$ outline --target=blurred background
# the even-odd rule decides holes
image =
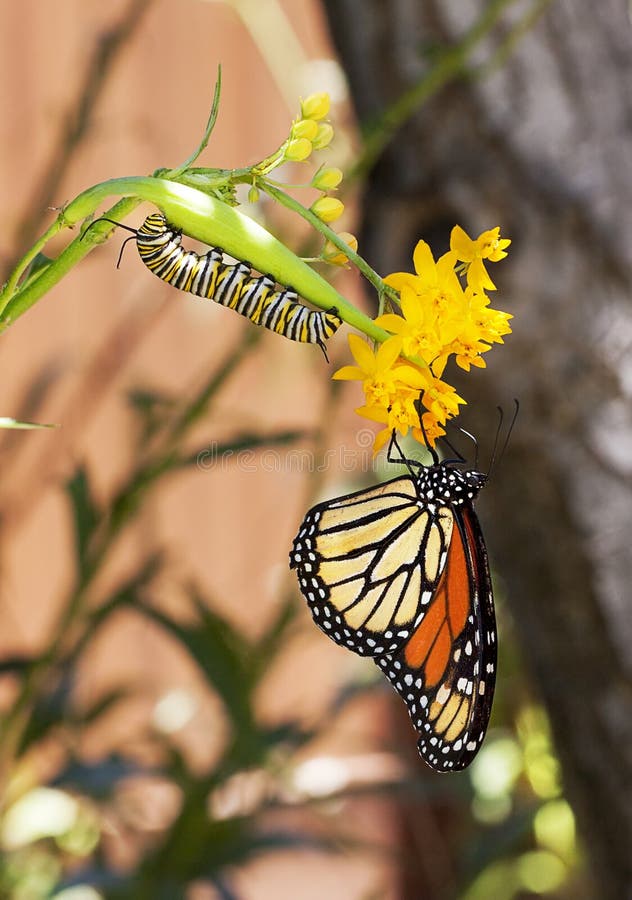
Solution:
[[[218,64],[223,66],[222,110],[202,164],[236,168],[262,158],[284,140],[301,96],[328,90],[336,136],[326,161],[347,171],[343,228],[359,234],[360,252],[381,274],[411,268],[412,248],[422,236],[441,254],[456,222],[472,234],[497,225],[513,242],[509,259],[494,272],[501,308],[515,314],[513,336],[458,388],[468,401],[461,423],[479,437],[483,461],[496,433],[496,406],[521,401],[521,414],[502,464],[479,504],[495,576],[501,655],[494,713],[486,742],[468,772],[440,777],[422,766],[405,709],[372,664],[336,647],[316,629],[287,568],[287,550],[308,505],[393,474],[370,458],[372,434],[356,417],[357,385],[334,386],[329,375],[348,360],[345,326],[331,342],[329,368],[318,351],[260,331],[229,311],[176,292],[150,275],[130,247],[117,271],[118,240],[100,247],[2,337],[0,414],[60,425],[47,432],[4,432],[0,440],[0,778],[0,897],[13,900],[122,898],[395,900],[628,897],[632,895],[632,617],[630,611],[632,496],[631,345],[631,28],[625,0],[427,0],[413,5],[402,0],[59,0],[55,3],[0,3],[2,262],[5,275],[64,204],[93,183],[179,164],[196,146],[206,121]],[[292,220],[263,204],[247,210],[302,254],[313,251]],[[372,314],[374,302],[354,272],[340,272],[335,287]],[[127,223],[140,224],[147,206]]]

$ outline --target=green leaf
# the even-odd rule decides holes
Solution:
[[[282,605],[275,619],[261,638],[254,649],[253,658],[253,671],[255,679],[261,677],[269,667],[274,659],[282,648],[287,639],[287,632],[295,619],[298,607],[295,601],[292,597]]]
[[[88,476],[84,467],[79,467],[72,479],[67,483],[66,488],[72,504],[74,519],[75,542],[78,567],[81,575],[85,574],[89,566],[89,544],[101,518],[101,514],[92,497]]]
[[[0,661],[0,675],[11,674],[23,675],[33,664],[36,660],[36,658],[20,655],[16,655]]]
[[[151,556],[144,563],[141,569],[119,587],[113,594],[91,613],[82,632],[68,654],[64,657],[63,662],[66,666],[75,665],[80,656],[103,624],[117,610],[123,606],[134,606],[141,601],[140,593],[150,582],[158,571],[160,566],[162,557],[159,553]]]
[[[147,389],[136,388],[128,392],[128,400],[132,408],[137,415],[140,423],[140,439],[139,443],[143,444],[161,430],[165,425],[165,418],[169,416],[176,404],[175,398]]]
[[[81,712],[73,715],[73,725],[83,727],[92,724],[120,701],[130,696],[132,690],[125,688],[114,688],[108,691]]]
[[[63,672],[58,671],[49,673],[46,693],[41,693],[37,698],[30,713],[26,726],[21,736],[18,754],[23,755],[29,747],[45,738],[54,729],[59,727],[68,720],[70,715],[69,706],[70,698],[75,679],[73,670],[67,670]]]
[[[203,672],[208,682],[221,698],[236,730],[250,733],[253,728],[252,693],[253,687],[248,660],[252,651],[251,647],[225,619],[211,610],[197,593],[193,593],[192,600],[198,614],[198,623],[194,625],[178,623],[163,613],[144,604],[135,606],[138,610],[162,626],[174,637],[182,643]]]
[[[187,160],[175,169],[168,172],[167,177],[175,178],[184,173],[197,159],[206,147],[215,124],[219,110],[221,94],[221,82],[222,78],[221,65],[219,65],[211,110],[207,122],[203,136],[197,148],[187,159]]]
[[[25,430],[42,429],[47,429],[59,427],[57,423],[41,423],[21,422],[9,417],[0,417],[0,428],[11,429],[21,429]]]
[[[52,258],[41,252],[38,252],[27,269],[24,277],[20,283],[20,287],[21,289],[36,279],[53,262]]]

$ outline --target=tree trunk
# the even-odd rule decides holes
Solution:
[[[363,203],[361,250],[378,271],[410,270],[411,249],[421,236],[442,253],[454,222],[473,235],[498,224],[513,241],[510,258],[495,277],[506,302],[498,304],[515,314],[513,335],[490,355],[489,368],[455,385],[470,403],[462,417],[464,426],[493,437],[496,405],[511,406],[513,396],[521,400],[520,416],[507,453],[479,505],[495,567],[503,579],[526,660],[548,710],[569,799],[574,809],[600,899],[632,897],[632,552],[632,423],[630,345],[632,341],[632,279],[631,28],[624,0],[559,0],[550,4],[501,65],[449,81],[398,130],[369,173]],[[346,70],[360,123],[370,125],[431,68],[433,48],[454,46],[488,4],[473,0],[410,2],[403,0],[324,0],[332,32]],[[489,61],[517,20],[510,4],[503,19],[476,49],[475,63]]]

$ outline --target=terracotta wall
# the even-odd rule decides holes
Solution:
[[[0,354],[0,415],[20,416],[34,382],[45,388],[44,401],[33,410],[38,420],[59,423],[50,433],[13,433],[1,438],[0,650],[4,653],[30,652],[44,643],[72,573],[69,511],[59,486],[81,461],[86,464],[99,498],[109,496],[133,461],[133,420],[125,400],[126,391],[141,386],[182,396],[199,385],[249,325],[228,311],[175,293],[146,272],[131,245],[116,270],[119,239],[99,248],[3,336]],[[330,86],[319,62],[333,55],[317,0],[231,4],[198,0],[154,0],[113,64],[91,109],[89,126],[54,194],[52,205],[61,206],[86,187],[115,176],[145,173],[183,161],[196,144],[206,119],[218,62],[223,66],[224,86],[220,118],[204,160],[208,165],[239,166],[262,157],[283,139],[300,96]],[[149,502],[139,526],[120,549],[94,599],[138,564],[138,559],[154,546],[166,547],[168,567],[151,600],[174,614],[187,616],[189,607],[178,586],[181,577],[194,578],[218,608],[252,635],[262,632],[291,581],[286,567],[288,549],[307,502],[310,480],[270,455],[251,472],[238,465],[194,470],[168,480]],[[2,199],[0,255],[6,265],[19,247],[18,230],[26,214],[37,214],[39,234],[54,215],[43,207],[42,180],[58,153],[65,119],[74,112],[95,47],[126,13],[129,3],[91,0],[28,1],[0,5],[0,108],[0,195]],[[177,738],[196,767],[207,766],[223,733],[221,713],[192,663],[163,634],[132,613],[118,615],[97,642],[84,670],[80,691],[87,699],[112,684],[134,684],[137,698],[87,737],[85,752],[94,759],[113,746],[131,747],[160,697],[173,688],[188,690],[198,709]],[[209,444],[237,430],[314,429],[326,421],[328,446],[366,457],[357,443],[353,393],[332,408],[327,383],[331,372],[318,352],[266,334],[253,356],[221,394],[211,417],[199,428],[192,446]],[[375,886],[386,892],[389,872],[381,860],[330,859],[314,853],[278,855],[246,870],[239,879],[244,898],[294,897],[299,883],[302,899],[359,897]],[[328,643],[313,627],[306,609],[281,671],[272,673],[261,701],[271,719],[295,710],[307,720],[323,710],[339,684],[365,664]],[[376,730],[375,712],[361,703],[342,719],[339,732],[320,752],[365,753]],[[344,809],[352,821],[359,816],[367,838],[385,837],[385,812],[368,828],[378,809],[359,802]],[[323,480],[323,490],[349,486],[359,474],[341,471],[337,451]],[[271,46],[267,61],[235,8],[251,16]],[[333,364],[345,360],[346,342],[343,332],[332,343]],[[339,288],[358,301],[358,284],[354,276],[344,276]],[[333,108],[334,121],[349,121],[344,99]],[[340,148],[345,153],[350,132],[340,129]],[[141,222],[141,209],[129,222]]]

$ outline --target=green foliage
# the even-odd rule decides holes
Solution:
[[[75,574],[49,645],[36,658],[14,657],[0,663],[0,674],[20,683],[18,694],[3,716],[0,749],[7,799],[0,815],[0,896],[18,900],[44,900],[74,886],[90,885],[107,900],[145,900],[185,898],[192,883],[211,882],[221,897],[236,899],[230,873],[258,855],[299,848],[351,853],[363,846],[357,838],[351,842],[336,819],[319,819],[316,807],[300,829],[280,826],[274,815],[285,808],[282,780],[299,767],[300,755],[366,691],[386,689],[377,679],[344,685],[319,724],[308,728],[290,718],[273,726],[260,719],[257,692],[293,633],[296,608],[294,598],[283,599],[274,619],[256,640],[247,639],[194,584],[182,584],[191,614],[178,620],[151,602],[152,586],[167,565],[162,550],[151,553],[97,604],[88,603],[89,591],[115,548],[159,483],[197,466],[209,445],[191,449],[189,433],[204,420],[218,393],[247,356],[259,336],[251,333],[234,349],[187,401],[138,389],[129,398],[137,421],[135,463],[108,499],[97,502],[87,466],[80,464],[65,486],[75,539]],[[527,697],[500,603],[503,666],[508,677],[499,681],[495,727],[468,774],[425,782],[407,776],[393,783],[353,784],[331,788],[322,799],[388,796],[404,804],[449,804],[459,811],[460,822],[455,876],[461,896],[474,900],[493,897],[519,898],[526,890],[549,897],[582,896],[573,874],[578,868],[572,812],[561,796],[559,773],[542,712]],[[81,751],[83,735],[100,726],[139,690],[134,684],[121,684],[81,704],[76,697],[86,653],[96,636],[119,614],[140,616],[183,648],[222,707],[226,736],[211,767],[195,773],[169,730],[155,728],[142,737],[154,749],[151,766],[122,744],[100,759],[86,758]],[[113,868],[107,851],[106,824],[129,784],[167,784],[178,798],[170,819],[150,846],[137,846],[137,865],[124,873]],[[216,453],[285,445],[301,437],[293,431],[270,434],[234,434],[217,447]],[[54,746],[58,765],[46,783],[21,782],[20,773],[32,756]],[[224,803],[242,780],[264,785],[248,808]],[[302,799],[303,806],[314,806],[308,792]]]
[[[214,816],[209,810],[210,797],[241,773],[265,769],[271,757],[286,758],[312,736],[290,721],[273,728],[258,721],[254,695],[292,627],[295,606],[287,600],[258,642],[249,642],[192,587],[187,588],[195,621],[179,622],[151,604],[148,598],[151,586],[165,566],[161,552],[140,561],[137,570],[95,606],[87,603],[88,591],[149,496],[161,480],[197,465],[205,448],[190,450],[189,431],[203,421],[214,398],[259,339],[251,331],[186,402],[136,390],[130,400],[137,415],[139,440],[136,464],[107,501],[97,504],[87,467],[80,464],[66,485],[75,541],[75,575],[49,645],[36,657],[16,657],[2,661],[0,673],[18,680],[21,686],[11,707],[4,712],[0,736],[0,754],[9,798],[0,817],[0,841],[5,849],[0,872],[0,897],[35,900],[71,884],[92,884],[105,897],[183,898],[192,879],[223,882],[225,870],[261,853],[299,845],[329,847],[330,841],[260,826],[264,809],[252,813]],[[135,693],[134,685],[118,686],[80,706],[76,694],[85,652],[104,626],[120,611],[132,611],[159,626],[173,640],[180,643],[200,669],[210,690],[223,702],[230,735],[214,767],[202,776],[194,775],[171,739],[157,731],[146,736],[158,751],[163,763],[148,768],[121,748],[96,761],[81,757],[81,737]],[[125,784],[136,779],[158,778],[173,785],[180,795],[179,809],[157,845],[144,854],[133,872],[124,876],[112,872],[103,849],[103,818]],[[42,747],[57,747],[59,766],[46,786],[15,782],[23,761]],[[293,443],[301,434],[287,431],[270,434],[238,434],[216,447],[217,454]]]

